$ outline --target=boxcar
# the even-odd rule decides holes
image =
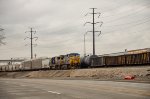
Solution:
[[[126,55],[126,65],[145,65],[150,64],[150,52],[144,52],[146,53],[134,54],[130,54]]]
[[[9,71],[13,71],[13,65],[9,65]]]
[[[125,60],[126,62],[125,55],[121,55],[119,56],[104,56],[105,65],[108,66],[112,66],[125,65]]]
[[[32,69],[32,62],[29,60],[25,61],[23,61],[21,65],[22,65],[21,68],[21,70],[28,70]]]
[[[42,59],[42,69],[49,69],[50,67],[50,59],[48,58],[44,59]]]
[[[13,65],[14,71],[19,71],[20,69],[20,64],[15,64]]]
[[[32,70],[37,70],[42,69],[42,59],[35,59],[30,61],[32,61]]]

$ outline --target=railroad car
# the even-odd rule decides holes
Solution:
[[[89,56],[81,57],[81,61],[80,65],[81,63],[81,68],[85,68],[92,67],[95,65],[100,66],[101,61],[99,61],[98,61],[98,56],[96,55],[87,55]],[[99,62],[97,63],[96,64],[97,61]]]
[[[13,71],[14,70],[13,65],[9,65],[9,71]]]
[[[119,66],[125,65],[125,55],[122,55],[118,56],[104,56],[104,60],[105,64],[104,62],[105,66],[116,66],[121,65]]]
[[[77,68],[80,64],[80,55],[77,53],[71,53],[71,54],[56,56],[57,57],[52,57],[50,60],[50,65],[51,69],[62,69]]]
[[[13,66],[11,65],[9,65],[9,71],[13,71]]]
[[[127,54],[126,57],[126,65],[145,65],[150,64],[150,52],[143,52],[145,53],[133,54]]]
[[[60,60],[60,56],[54,56],[56,57],[52,57],[50,61],[50,65],[51,69],[60,69],[61,67]]]
[[[32,62],[32,69],[34,70],[38,70],[42,68],[42,59],[33,59]]]
[[[20,69],[20,64],[14,64],[13,66],[15,71],[19,71]]]
[[[80,54],[76,53],[71,53],[67,55],[67,59],[66,63],[67,61],[66,65],[67,64],[69,69],[74,68],[79,68],[80,62]]]
[[[35,70],[42,69],[42,59],[31,59],[33,60],[29,60],[22,62],[22,66],[21,70]]]
[[[80,57],[80,54],[76,53],[72,53],[64,55],[61,55],[50,58],[39,59],[35,59],[24,61],[19,65],[17,64],[10,65],[0,66],[0,71],[11,71],[28,70],[33,70],[50,69],[67,69],[84,68],[101,67],[107,67],[112,66],[112,67],[116,66],[120,66],[145,65],[150,65],[150,51],[146,50],[139,51],[139,50],[131,51],[130,51],[123,53],[124,52],[109,54],[102,55],[96,56],[98,55],[93,55],[89,56],[89,55],[84,57]]]
[[[60,55],[59,58],[58,63],[59,61],[58,65],[59,63],[59,69],[67,69],[67,66],[65,64],[65,59],[66,55]]]
[[[91,58],[91,67],[100,67],[105,66],[105,60],[103,56],[99,56]]]
[[[68,55],[70,68],[79,68],[80,62],[80,54],[76,53],[72,53]]]
[[[6,70],[7,66],[8,65],[3,65],[2,67],[2,71],[7,71],[7,68]]]
[[[45,58],[47,59],[42,59],[42,69],[50,69],[50,58]]]
[[[128,54],[120,55],[116,55],[110,56],[112,55],[100,56],[88,56],[81,58],[81,66],[82,68],[93,67],[99,67],[106,66],[104,67],[111,66],[123,66],[138,65],[150,65],[150,52],[144,52],[144,53]]]
[[[2,71],[5,71],[5,65],[2,65],[1,69],[2,67]]]
[[[9,65],[6,65],[5,67],[5,71],[9,71]]]
[[[55,57],[51,57],[53,58],[50,58],[50,69],[55,69]]]
[[[5,65],[1,65],[0,67],[0,71],[5,71]]]
[[[50,68],[51,66],[53,70],[53,68],[56,69],[65,69],[78,68],[80,64],[80,54],[76,53],[69,53],[71,54],[56,56],[58,57],[52,57],[50,63]]]
[[[21,65],[22,65],[21,68],[21,70],[28,70],[32,69],[32,62],[29,60],[25,60],[27,61],[23,61]]]
[[[61,69],[64,63],[63,60],[64,56],[62,55],[58,56],[57,56],[55,61],[56,67],[56,69]]]

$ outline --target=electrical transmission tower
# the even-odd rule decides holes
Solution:
[[[33,32],[35,35],[36,31],[33,31],[33,28],[29,28],[32,30],[24,32],[27,33],[27,32],[30,33],[30,37],[27,37],[23,40],[30,39],[31,44],[30,42],[31,52],[31,59],[33,59],[33,45],[36,46],[38,44],[33,44],[33,39],[35,39],[35,41],[39,38],[37,37],[33,37]],[[28,45],[27,43],[26,46]]]
[[[84,26],[88,23],[92,24],[93,26],[93,31],[88,31],[85,33],[92,32],[93,34],[93,55],[95,55],[95,33],[98,32],[99,32],[98,37],[101,33],[101,31],[95,31],[95,24],[98,24],[99,22],[100,26],[101,27],[103,23],[102,21],[98,22],[95,22],[95,15],[98,14],[98,19],[100,17],[101,13],[99,12],[95,12],[95,9],[98,9],[96,8],[89,8],[92,9],[92,13],[87,13],[85,16],[89,15],[87,14],[92,14],[93,19],[92,17],[93,21],[94,22],[86,22],[84,25]]]

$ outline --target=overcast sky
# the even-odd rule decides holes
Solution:
[[[0,46],[0,59],[7,59],[13,57],[13,58],[18,57],[30,57],[30,46],[24,46],[30,43],[29,39],[24,40],[25,37],[29,36],[29,33],[25,33],[25,31],[29,31],[30,27],[31,27],[38,32],[33,36],[37,36],[39,39],[35,42],[38,46],[34,47],[34,55],[36,52],[37,57],[41,57],[45,56],[50,57],[75,52],[79,53],[83,56],[83,36],[86,31],[92,31],[92,25],[88,24],[85,26],[82,25],[87,21],[92,21],[92,15],[85,16],[85,14],[92,11],[90,8],[94,7],[96,12],[102,12],[100,18],[96,15],[94,20],[98,22],[103,21],[102,28],[98,23],[96,26],[96,31],[102,31],[102,33],[99,37],[97,32],[96,37],[96,54],[104,54],[116,52],[121,52],[125,49],[129,50],[133,49],[150,48],[150,0],[0,0],[0,27],[5,29],[4,32],[6,37],[5,41],[7,45]],[[86,36],[86,51],[88,54],[92,53],[92,33],[88,33]]]

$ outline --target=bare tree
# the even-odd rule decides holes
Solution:
[[[0,28],[0,45],[4,45],[6,43],[3,41],[5,38],[3,31],[5,29]]]

